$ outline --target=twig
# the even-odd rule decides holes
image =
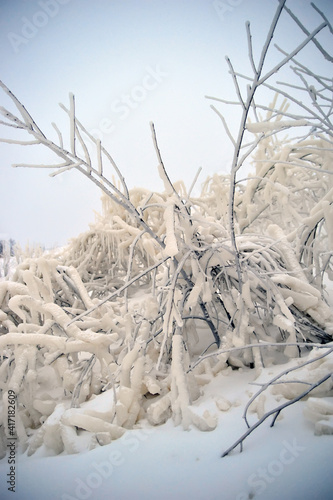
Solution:
[[[257,393],[253,396],[251,398],[246,405],[244,411],[243,417],[245,421],[248,428],[250,428],[247,418],[247,413],[250,406],[257,397],[263,392],[271,385],[283,376],[291,372],[299,369],[323,358],[327,356],[333,352],[333,348],[329,348],[327,352],[310,360],[305,361],[305,362],[293,367],[287,369],[283,371],[273,378],[268,382],[261,387]],[[328,346],[323,346],[326,347]]]
[[[303,398],[311,392],[315,388],[322,384],[332,376],[332,372],[323,377],[317,382],[311,385],[311,387],[303,392],[303,393],[292,400],[286,402],[268,412],[259,420],[248,429],[240,438],[221,455],[222,458],[226,456],[234,449],[239,445],[243,445],[244,440],[271,415],[274,415],[273,422],[272,420],[271,427],[272,427],[281,411],[287,407],[295,403]]]

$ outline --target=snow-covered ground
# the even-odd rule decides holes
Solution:
[[[332,455],[333,435],[314,436],[314,424],[308,421],[303,414],[306,402],[302,401],[288,407],[273,428],[269,428],[270,418],[257,428],[244,442],[244,449],[241,454],[238,448],[225,458],[221,458],[221,453],[232,444],[246,429],[242,415],[250,394],[259,388],[251,384],[255,378],[254,370],[232,371],[228,369],[221,372],[204,388],[204,393],[193,405],[200,415],[207,410],[218,418],[218,425],[214,431],[202,432],[194,428],[185,431],[170,420],[163,425],[153,428],[147,424],[138,429],[128,431],[119,439],[108,445],[77,455],[46,456],[44,447],[31,457],[16,455],[16,493],[8,491],[6,482],[10,467],[5,457],[0,463],[0,499],[31,499],[70,500],[101,499],[126,500],[130,499],[159,500],[178,499],[207,500],[224,499],[244,500],[255,498],[266,500],[290,499],[295,500],[324,500],[332,498],[333,480],[333,468]],[[281,365],[264,369],[257,382],[266,381],[281,371]],[[265,411],[277,405],[277,396],[267,394]],[[233,404],[227,412],[217,408],[217,402],[222,398]],[[250,415],[252,425],[257,419],[257,414]]]

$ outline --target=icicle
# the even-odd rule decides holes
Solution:
[[[262,132],[266,133],[279,130],[283,128],[287,128],[301,126],[305,126],[310,125],[308,121],[304,119],[298,119],[300,120],[294,119],[296,120],[284,120],[269,122],[247,123],[246,127],[250,132],[255,133],[262,133]]]
[[[25,282],[28,287],[30,296],[35,299],[40,300],[41,297],[37,280],[33,273],[29,270],[25,270],[22,274],[23,281]]]
[[[254,306],[251,295],[250,280],[248,279],[243,283],[242,292],[242,298],[244,302],[244,304],[251,312],[254,308]]]
[[[167,206],[163,214],[164,222],[165,220],[166,230],[165,244],[166,246],[164,250],[165,254],[171,257],[175,256],[179,252],[178,248],[177,241],[175,234],[174,208],[173,204],[169,203]]]
[[[13,297],[17,295],[29,295],[29,291],[27,286],[23,284],[15,282],[5,281],[4,282],[0,282],[0,307],[1,307],[5,298],[7,294],[7,293],[12,297]]]
[[[122,387],[126,387],[130,388],[131,386],[130,378],[130,374],[134,361],[137,359],[141,346],[139,343],[136,343],[133,349],[126,354],[126,355],[122,361],[121,365],[120,380],[120,386]]]
[[[17,394],[19,394],[21,386],[27,370],[28,366],[29,351],[30,347],[22,346],[17,347],[15,357],[15,368],[7,386]]]
[[[183,349],[183,340],[181,335],[174,335],[172,342],[172,352],[171,375],[172,379],[171,386],[171,400],[173,416],[176,425],[182,424],[186,431],[191,423],[191,420],[189,411],[190,399],[186,381],[185,370],[183,363],[184,352]]]
[[[147,409],[147,417],[149,422],[153,425],[159,425],[165,422],[169,418],[170,414],[171,399],[169,394],[164,395],[166,396],[161,397],[156,401],[150,404]]]
[[[75,286],[75,289],[78,293],[85,307],[88,309],[94,306],[95,305],[91,299],[90,298],[77,270],[74,267],[70,266],[71,267],[63,268],[59,267],[62,271],[62,272],[70,277],[72,281]]]

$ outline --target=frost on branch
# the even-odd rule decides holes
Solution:
[[[73,168],[102,189],[102,210],[87,232],[74,239],[62,251],[23,260],[17,267],[12,279],[0,282],[0,388],[2,396],[0,442],[4,440],[8,430],[5,416],[8,391],[15,391],[17,400],[16,427],[21,448],[31,455],[43,446],[55,453],[74,453],[108,443],[147,420],[151,425],[160,425],[170,418],[187,429],[194,425],[202,430],[213,430],[217,424],[214,414],[201,414],[198,407],[203,386],[223,369],[255,368],[258,375],[277,353],[283,362],[302,354],[306,345],[332,342],[333,316],[325,288],[332,277],[333,206],[332,127],[332,88],[326,78],[316,75],[295,59],[298,52],[314,39],[319,29],[306,37],[306,43],[282,59],[281,66],[291,63],[307,99],[316,94],[316,103],[324,102],[321,108],[309,106],[294,96],[267,82],[280,67],[263,74],[263,63],[284,2],[280,2],[259,62],[255,63],[251,43],[250,25],[247,25],[253,73],[252,78],[239,75],[228,60],[242,114],[238,136],[234,137],[221,113],[216,109],[236,150],[229,176],[215,175],[205,181],[200,197],[192,197],[182,182],[172,183],[165,169],[152,124],[153,141],[164,192],[150,192],[142,187],[129,190],[119,169],[107,150],[87,132],[76,116],[72,94],[69,109],[62,105],[71,122],[68,148],[57,126],[58,144],[46,138],[31,116],[5,85],[1,85],[18,110],[18,117],[1,107],[2,125],[25,131],[57,156],[60,162],[52,166],[54,176]],[[271,104],[260,104],[253,98],[261,84],[273,92]],[[247,158],[252,162],[252,173],[238,179]],[[258,399],[257,414],[264,420],[264,398]],[[239,82],[242,78],[252,82],[244,95]],[[324,388],[325,395],[332,389],[328,381]],[[285,137],[286,129],[291,129],[293,136]],[[312,364],[319,375],[320,365]]]

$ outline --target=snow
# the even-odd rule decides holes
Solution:
[[[333,484],[332,435],[314,435],[314,424],[302,415],[307,404],[304,400],[287,408],[272,429],[267,421],[253,432],[244,442],[244,449],[241,454],[238,448],[226,457],[221,458],[222,452],[236,440],[246,429],[242,416],[246,402],[256,386],[251,385],[255,377],[254,370],[223,370],[205,388],[204,394],[196,401],[192,408],[202,414],[206,411],[217,418],[218,424],[212,432],[201,432],[192,425],[187,432],[169,420],[164,424],[153,428],[145,421],[140,428],[126,431],[122,437],[108,444],[85,453],[70,455],[48,456],[44,446],[33,456],[17,455],[16,495],[7,490],[6,481],[9,466],[5,457],[0,463],[0,483],[1,499],[5,500],[14,497],[19,500],[47,498],[51,500],[68,500],[101,499],[126,500],[130,499],[161,500],[177,499],[206,500],[224,499],[246,500],[252,498],[271,500],[291,499],[296,500],[315,499],[328,500]],[[281,370],[281,365],[263,369],[258,382],[269,379]],[[325,406],[321,399],[318,411],[327,412],[330,407],[329,400]],[[101,410],[107,406],[106,396],[101,395]],[[269,393],[265,402],[265,408],[274,400]],[[258,418],[255,413],[250,415],[251,424]],[[314,398],[310,398],[311,406],[316,408]],[[98,411],[96,404],[90,403]]]

